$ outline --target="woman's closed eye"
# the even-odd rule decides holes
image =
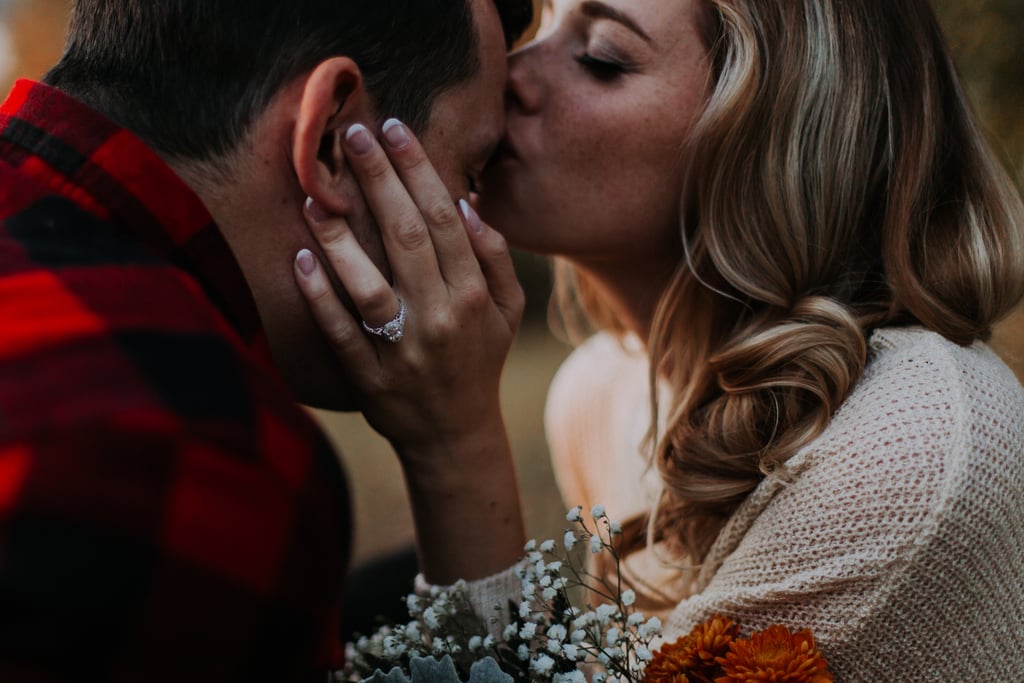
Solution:
[[[594,77],[601,81],[607,82],[614,81],[623,75],[633,71],[633,66],[622,61],[609,59],[598,58],[586,52],[574,58],[584,69]]]

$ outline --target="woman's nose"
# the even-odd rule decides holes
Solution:
[[[538,68],[540,47],[538,43],[530,43],[509,55],[508,75],[506,91],[506,108],[510,111],[518,111],[522,113],[534,113],[540,108],[543,97],[543,84],[540,77],[542,71]]]

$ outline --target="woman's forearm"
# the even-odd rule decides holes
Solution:
[[[498,418],[456,442],[440,444],[418,444],[400,453],[414,519],[422,573],[428,582],[448,586],[459,579],[474,580],[491,576],[514,564],[522,554],[525,537],[519,493],[511,450],[502,420]]]

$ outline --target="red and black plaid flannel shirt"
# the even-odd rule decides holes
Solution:
[[[349,505],[343,474],[328,442],[272,370],[254,303],[233,256],[199,198],[137,137],[67,96],[42,84],[20,81],[0,110],[0,681],[321,681],[335,654],[342,580],[349,549]]]

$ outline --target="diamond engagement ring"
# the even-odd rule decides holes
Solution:
[[[397,343],[404,337],[404,327],[406,320],[406,307],[404,302],[399,297],[399,309],[394,319],[380,327],[372,327],[364,320],[362,324],[365,331],[372,335],[381,337],[392,343]]]

